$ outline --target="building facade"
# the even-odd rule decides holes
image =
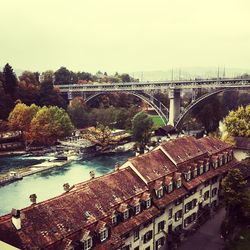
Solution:
[[[36,199],[32,199],[32,204],[28,207],[21,210],[13,209],[10,214],[0,217],[0,240],[20,249],[56,249],[75,250],[82,249],[86,250],[91,249],[143,250],[168,249],[186,232],[192,229],[195,225],[212,211],[219,204],[220,183],[224,175],[231,169],[237,167],[238,163],[234,158],[231,146],[217,139],[206,137],[197,140],[192,137],[183,137],[175,140],[163,143],[150,152],[130,159],[112,173],[83,182],[67,188],[63,194],[47,201],[36,203]]]

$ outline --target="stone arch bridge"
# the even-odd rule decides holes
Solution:
[[[76,96],[83,96],[86,102],[87,102],[101,94],[116,92],[126,92],[138,97],[150,105],[157,113],[161,118],[165,124],[169,124],[174,126],[178,129],[180,129],[184,119],[189,112],[197,105],[201,102],[210,97],[224,91],[229,90],[250,89],[250,79],[232,78],[221,78],[217,79],[205,79],[193,80],[171,81],[156,81],[119,83],[102,83],[80,84],[54,85],[59,88],[61,93],[64,95],[66,94],[69,100]],[[192,91],[192,103],[181,112],[181,91],[188,90]],[[162,92],[164,91],[168,91],[170,101],[169,110],[158,100],[152,95],[156,92]],[[204,89],[209,92],[197,98],[197,93]]]

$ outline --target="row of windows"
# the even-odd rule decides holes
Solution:
[[[192,179],[193,178],[197,177],[199,175],[203,174],[204,172],[208,172],[210,168],[210,165],[211,165],[215,168],[218,168],[216,167],[221,166],[231,160],[232,160],[232,154],[227,154],[227,155],[220,158],[215,161],[214,160],[211,164],[208,161],[205,165],[201,164],[198,168],[196,166],[192,172],[190,170],[186,173],[184,175],[186,181],[188,181]]]
[[[178,179],[175,183],[171,182],[170,181],[169,185],[160,187],[159,189],[155,190],[157,198],[159,198],[163,197],[164,193],[164,188],[165,190],[165,192],[168,193],[172,192],[174,189],[175,188],[180,188],[182,185],[181,179]]]
[[[127,208],[129,209],[127,209],[123,212],[122,217],[123,221],[129,219],[131,216],[133,214],[129,212],[132,210],[134,215],[135,215],[139,214],[142,210],[142,204],[140,203],[134,207],[132,208],[134,209]],[[114,214],[112,217],[112,223],[113,225],[117,225],[118,223],[118,219],[119,215],[118,214]],[[147,209],[151,207],[151,198],[145,201],[145,209]]]

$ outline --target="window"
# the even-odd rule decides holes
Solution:
[[[85,239],[83,243],[84,247],[84,250],[88,250],[91,249],[92,245],[92,238],[91,237],[86,240]]]
[[[161,248],[163,245],[164,247],[165,242],[165,238],[163,237],[162,237],[156,241],[156,248],[157,250]]]
[[[114,215],[112,217],[112,223],[113,225],[117,224],[117,217],[118,216]]]
[[[218,166],[218,160],[214,160],[216,161],[213,161],[213,167],[216,169]]]
[[[188,202],[185,206],[185,213],[187,213],[195,207],[197,203],[197,199],[193,199],[192,201]]]
[[[184,220],[184,227],[187,227],[188,225],[194,221],[195,221],[196,217],[196,213],[194,213],[188,217]]]
[[[185,174],[185,178],[188,182],[191,178],[191,172],[189,170],[188,173]]]
[[[172,217],[173,210],[174,209],[170,208],[168,214],[168,219],[171,219]]]
[[[212,196],[213,197],[217,195],[217,188],[214,188],[212,191],[211,197]]]
[[[176,187],[179,188],[181,187],[181,179],[178,179],[176,183]]]
[[[158,198],[161,198],[163,195],[163,188],[161,187],[160,189],[156,190],[156,194]]]
[[[209,180],[204,183],[205,187],[209,186],[210,185],[210,181]]]
[[[204,200],[207,200],[209,197],[209,191],[206,191],[204,194]]]
[[[163,230],[164,230],[165,221],[162,221],[158,223],[158,233],[162,231]]]
[[[140,204],[136,206],[135,209],[135,214],[141,213],[140,212]]]
[[[197,169],[196,167],[193,171],[193,177],[195,178],[197,175]]]
[[[108,231],[109,230],[105,229],[104,230],[100,232],[100,240],[101,242],[105,241],[108,237]]]
[[[139,238],[139,230],[135,230],[137,231],[134,231],[134,241],[137,241]]]
[[[212,180],[212,184],[215,184],[217,182],[218,178],[217,177],[213,177]]]
[[[179,221],[182,217],[182,210],[180,210],[176,212],[175,215],[175,221]]]
[[[124,211],[123,216],[124,220],[128,219],[129,217],[129,210],[128,209]]]
[[[219,162],[219,166],[222,166],[223,164],[223,157],[224,156],[220,157]]]
[[[199,169],[199,173],[200,175],[203,174],[204,170],[203,165],[201,165]]]
[[[168,193],[172,192],[173,190],[173,183],[171,182],[168,186]]]
[[[148,232],[144,234],[144,243],[146,243],[152,239],[152,231],[153,230],[149,231]]]
[[[209,162],[207,162],[205,168],[206,173],[208,170],[209,172]]]
[[[149,208],[151,205],[151,199],[147,199],[149,200],[146,200],[146,208]]]
[[[182,198],[180,198],[175,201],[175,206],[177,206],[182,203]]]

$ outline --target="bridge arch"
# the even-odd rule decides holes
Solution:
[[[166,125],[168,120],[168,108],[166,107],[159,101],[154,97],[152,95],[144,93],[141,93],[130,91],[123,91],[123,93],[126,92],[125,93],[133,95],[139,98],[144,101],[154,109],[161,119],[163,121],[164,125]],[[93,99],[100,95],[107,94],[107,92],[103,91],[104,92],[99,92],[92,95],[86,98],[85,101],[86,104]],[[110,93],[109,91],[108,93]]]
[[[179,116],[176,121],[175,126],[175,128],[180,129],[181,125],[182,125],[183,121],[189,112],[195,107],[203,101],[212,96],[214,96],[222,92],[228,91],[231,90],[227,88],[225,89],[218,89],[214,91],[203,95],[196,99],[195,101],[191,102]]]

